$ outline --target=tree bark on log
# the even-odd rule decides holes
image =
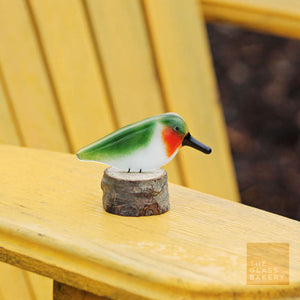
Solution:
[[[107,168],[104,172],[103,178],[101,182],[101,187],[103,191],[103,207],[107,212],[123,216],[141,216],[158,215],[167,212],[170,206],[169,201],[168,185],[167,172],[162,169],[147,172],[137,173],[131,173],[113,168]]]

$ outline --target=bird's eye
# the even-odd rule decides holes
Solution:
[[[177,126],[173,129],[175,129],[175,131],[179,131],[179,127]]]

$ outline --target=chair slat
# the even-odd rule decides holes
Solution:
[[[107,83],[117,120],[118,126],[123,126],[147,117],[165,112],[165,107],[158,80],[153,59],[152,52],[141,2],[133,0],[127,1],[120,0],[116,1],[108,1],[88,0],[87,6],[94,32],[98,50],[102,61]],[[177,161],[175,160],[166,167],[169,174],[170,181],[182,185],[181,174]]]
[[[230,155],[223,117],[217,95],[215,81],[209,49],[205,32],[203,17],[197,6],[197,2],[175,0],[163,1],[145,1],[145,7],[153,42],[154,51],[157,58],[159,73],[166,96],[167,106],[169,110],[180,112],[187,122],[190,128],[191,134],[212,147],[213,152],[209,157],[191,149],[181,149],[180,157],[182,164],[185,182],[190,187],[204,192],[234,200],[239,200],[238,192]]]
[[[52,300],[53,298],[53,280],[52,280],[47,277],[42,276],[35,273],[30,272],[26,272],[26,275],[30,284],[34,298],[34,300]]]
[[[151,45],[149,41],[141,4],[140,2],[134,0],[126,1],[119,0],[113,1],[108,1],[88,0],[88,10],[91,18],[100,55],[104,66],[110,92],[118,118],[119,124],[123,126],[137,119],[141,119],[152,115],[164,112],[164,106],[158,80],[155,73],[155,67],[152,60]]]
[[[0,58],[3,75],[10,98],[25,145],[38,148],[43,148],[60,151],[68,151],[68,145],[53,93],[38,42],[26,3],[26,1],[12,0],[13,1],[0,0]]]
[[[20,145],[21,143],[20,139],[18,135],[17,128],[11,111],[9,107],[8,102],[7,95],[5,95],[4,88],[1,79],[0,80],[0,143],[3,144],[7,144]]]
[[[89,143],[110,132],[115,128],[107,94],[100,68],[98,63],[94,44],[92,39],[84,9],[81,1],[62,1],[58,0],[48,1],[30,0],[32,10],[43,47],[59,103],[73,151]]]
[[[5,263],[0,263],[0,299],[7,300],[19,299],[26,300],[35,300],[30,288],[30,284],[26,281],[25,271]]]

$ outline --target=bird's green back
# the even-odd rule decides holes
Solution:
[[[78,151],[77,155],[79,159],[86,160],[102,161],[108,159],[112,159],[119,156],[128,155],[139,149],[147,146],[151,140],[155,129],[158,123],[169,126],[178,125],[182,128],[186,127],[184,120],[179,115],[172,113],[167,113],[145,119],[126,126],[117,130],[106,136],[83,148]]]

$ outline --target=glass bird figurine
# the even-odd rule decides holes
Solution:
[[[175,113],[166,113],[160,115],[154,116],[134,123],[119,129],[89,145],[81,149],[77,152],[77,156],[80,160],[101,162],[110,166],[130,172],[137,172],[148,171],[158,169],[172,160],[176,155],[181,146],[190,146],[207,154],[211,153],[211,148],[194,139],[189,132],[186,123],[182,117]]]

